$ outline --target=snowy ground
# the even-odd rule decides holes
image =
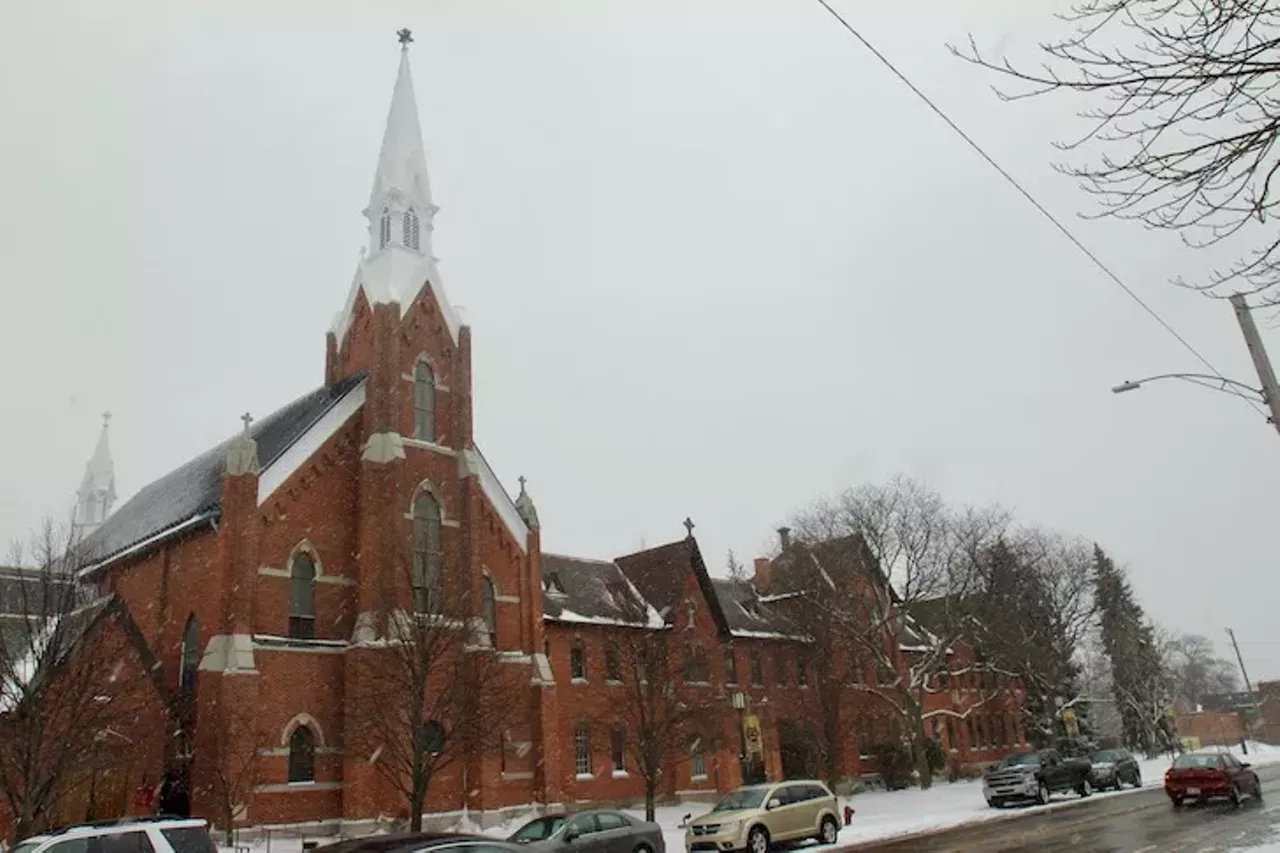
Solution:
[[[1056,795],[1048,805],[996,810],[986,806],[979,780],[942,783],[926,791],[914,789],[894,792],[869,792],[842,799],[841,808],[847,803],[855,809],[852,825],[842,828],[839,839],[843,843],[859,842],[940,830],[983,821],[1009,819],[1015,816],[1052,809],[1069,808],[1081,799],[1074,795]],[[658,807],[656,820],[662,826],[668,853],[683,853],[685,832],[680,826],[686,815],[699,816],[709,808],[705,803],[683,803]],[[273,833],[269,851],[265,840],[251,845],[250,853],[301,853],[302,838],[291,832]],[[1159,787],[1171,761],[1168,757],[1140,762],[1145,787]],[[1251,743],[1247,759],[1235,750],[1237,756],[1258,765],[1280,763],[1280,747]],[[514,818],[505,824],[484,829],[485,834],[502,837],[517,829],[524,819]],[[1280,845],[1251,849],[1251,853],[1280,853]],[[1119,792],[1096,793],[1094,797],[1126,796],[1134,790],[1127,788]],[[460,820],[454,829],[477,832],[477,827]],[[632,809],[628,813],[643,819],[643,812]],[[316,839],[323,845],[330,839]]]

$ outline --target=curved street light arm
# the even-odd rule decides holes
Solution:
[[[1207,388],[1236,396],[1246,396],[1240,392],[1248,392],[1250,396],[1245,398],[1265,403],[1266,399],[1261,390],[1243,383],[1217,375],[1193,373],[1169,373],[1151,376],[1137,380],[1128,380],[1112,388],[1113,394],[1136,390],[1146,383],[1167,379],[1178,379],[1190,382]]]

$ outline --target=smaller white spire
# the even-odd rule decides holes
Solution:
[[[74,522],[78,535],[83,536],[89,534],[106,520],[116,499],[113,463],[109,445],[109,428],[110,412],[104,412],[100,434],[93,453],[86,466],[81,485],[78,491]]]

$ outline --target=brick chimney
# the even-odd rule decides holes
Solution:
[[[758,557],[754,559],[754,573],[753,584],[758,594],[767,594],[771,584],[771,562],[769,558],[765,557]]]

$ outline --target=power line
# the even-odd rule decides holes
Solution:
[[[1078,249],[1115,284],[1119,287],[1182,346],[1215,375],[1226,378],[1217,368],[1131,288],[1093,252],[1078,239],[1067,227],[1023,187],[1021,183],[1008,172],[882,53],[825,0],[817,0],[839,23],[921,100]],[[1242,397],[1255,410],[1265,415],[1255,402]]]

